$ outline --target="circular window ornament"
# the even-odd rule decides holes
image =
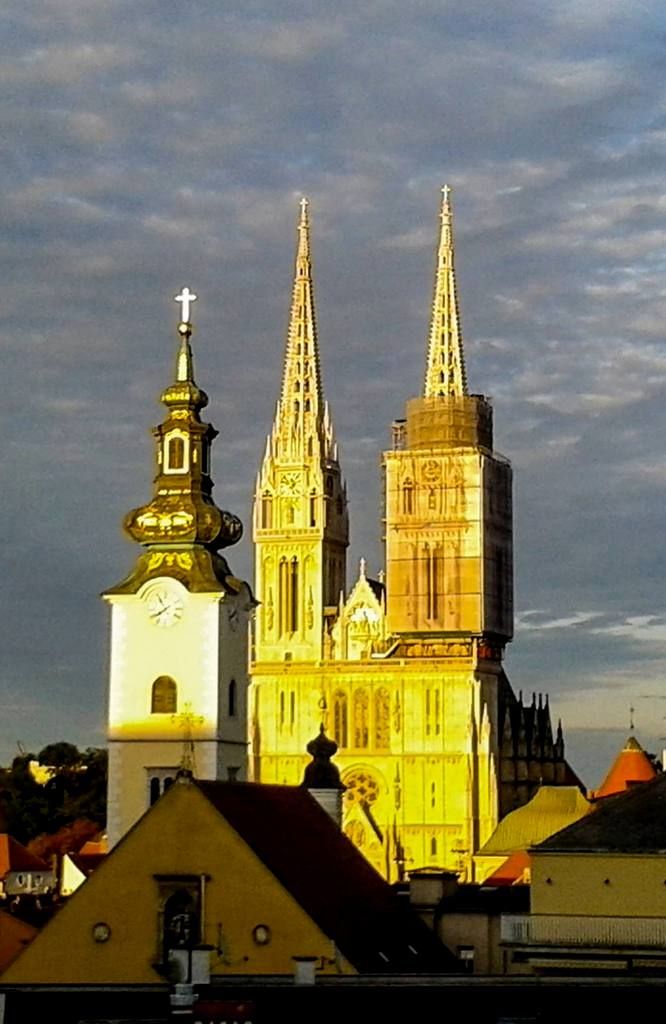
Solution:
[[[96,922],[92,928],[92,934],[93,940],[97,943],[105,943],[110,939],[111,933],[111,928],[106,922]]]
[[[252,938],[256,945],[263,946],[267,945],[271,940],[272,935],[270,927],[264,924],[260,924],[255,926],[252,932]]]

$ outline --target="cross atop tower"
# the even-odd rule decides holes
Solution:
[[[179,295],[174,297],[174,301],[181,303],[181,323],[190,324],[190,307],[193,302],[197,300],[197,295],[191,292],[188,287],[184,287]]]

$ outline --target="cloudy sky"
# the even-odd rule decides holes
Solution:
[[[666,481],[666,195],[666,18],[661,0],[486,0],[338,1],[200,0],[5,0],[0,15],[1,214],[2,496],[0,760],[64,737],[83,744],[103,743],[108,615],[97,594],[124,576],[135,554],[119,530],[123,514],[151,494],[152,452],[148,429],[162,417],[156,398],[172,371],[177,308],[172,298],[184,283],[197,291],[195,342],[198,380],[211,395],[210,418],[220,431],[214,460],[217,501],[248,521],[251,491],[279,387],[299,196],[311,198],[317,302],[324,374],[352,499],[352,567],[362,553],[379,568],[379,453],[388,444],[390,422],[421,388],[440,184],[453,184],[463,327],[471,389],[493,397],[497,445],[515,468],[517,633],[506,664],[516,690],[549,692],[555,715],[563,715],[573,764],[593,786],[626,735],[633,704],[638,736],[653,750],[666,746],[666,552],[664,544]],[[230,554],[236,572],[250,573],[250,549],[246,541]]]

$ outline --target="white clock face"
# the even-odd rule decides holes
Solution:
[[[156,625],[162,627],[168,627],[173,626],[179,622],[183,616],[184,604],[183,599],[167,587],[159,587],[150,591],[146,598],[146,606],[150,620]]]

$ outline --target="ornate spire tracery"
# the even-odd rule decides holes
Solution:
[[[281,393],[277,406],[275,422],[272,435],[274,441],[279,438],[283,455],[292,455],[300,460],[305,456],[323,457],[336,460],[337,455],[328,405],[323,398],[319,346],[317,332],[310,238],[309,203],[304,197],[300,203],[300,210],[294,276]]]
[[[461,397],[467,394],[467,387],[457,294],[457,289],[454,260],[453,219],[449,185],[442,187],[440,215],[441,226],[437,254],[432,312],[430,328],[424,391],[424,397],[451,396]]]

